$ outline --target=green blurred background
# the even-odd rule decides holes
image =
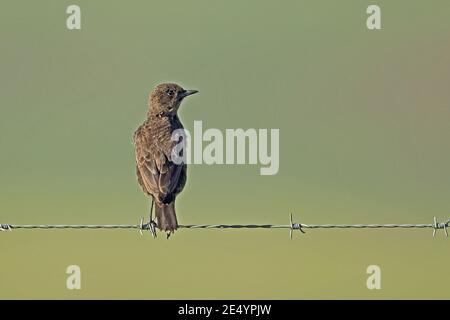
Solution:
[[[192,130],[194,120],[203,120],[205,128],[280,128],[280,172],[274,176],[259,176],[259,166],[218,166],[196,165],[189,168],[188,185],[176,203],[180,223],[288,223],[291,211],[298,223],[432,223],[434,215],[442,220],[450,218],[450,3],[446,1],[210,1],[2,1],[0,17],[0,223],[16,224],[41,223],[137,223],[148,212],[148,201],[136,183],[132,134],[145,117],[148,92],[158,83],[172,81],[201,92],[184,103],[180,115],[186,127]],[[266,298],[270,299],[339,298],[450,298],[450,244],[441,231],[433,240],[430,229],[407,230],[309,230],[305,236],[296,231],[291,241],[287,230],[180,230],[168,242],[162,234],[155,240],[147,233],[141,238],[137,231],[19,231],[0,233],[0,298],[136,298],[140,299],[213,298]],[[366,6],[375,3],[382,7],[382,31],[369,31],[366,27]],[[66,30],[66,7],[71,4],[81,5],[82,31]],[[82,267],[82,290],[66,290],[66,266],[74,264]],[[382,267],[382,290],[368,290],[366,268],[372,264]]]

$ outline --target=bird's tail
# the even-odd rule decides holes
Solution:
[[[163,231],[171,232],[175,231],[178,227],[178,225],[175,210],[175,202],[171,202],[173,203],[165,204],[160,204],[156,203],[155,208],[155,213],[157,221],[158,228]]]

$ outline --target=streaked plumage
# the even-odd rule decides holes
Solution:
[[[144,192],[153,197],[155,204],[155,212],[158,228],[171,234],[178,226],[175,210],[175,198],[183,189],[186,183],[187,164],[177,164],[171,161],[172,148],[179,142],[172,140],[172,132],[183,127],[178,117],[177,112],[181,102],[185,97],[198,91],[188,91],[175,84],[159,84],[150,94],[147,119],[135,132],[134,139],[136,162],[136,172],[138,181]]]

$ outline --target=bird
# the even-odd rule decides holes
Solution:
[[[173,161],[172,150],[184,138],[181,136],[178,141],[172,137],[175,130],[185,130],[177,114],[180,104],[185,98],[198,92],[197,90],[186,90],[174,83],[163,83],[156,86],[149,94],[147,118],[134,132],[133,139],[135,150],[136,172],[138,182],[144,193],[151,197],[150,218],[149,227],[155,237],[155,227],[167,234],[168,239],[178,227],[178,223],[175,208],[175,199],[185,186],[187,178],[187,163],[178,161]],[[156,222],[152,220],[153,203],[155,208]]]

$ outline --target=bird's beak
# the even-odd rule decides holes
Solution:
[[[181,98],[184,98],[188,96],[193,94],[198,93],[198,90],[186,90],[181,94]]]

